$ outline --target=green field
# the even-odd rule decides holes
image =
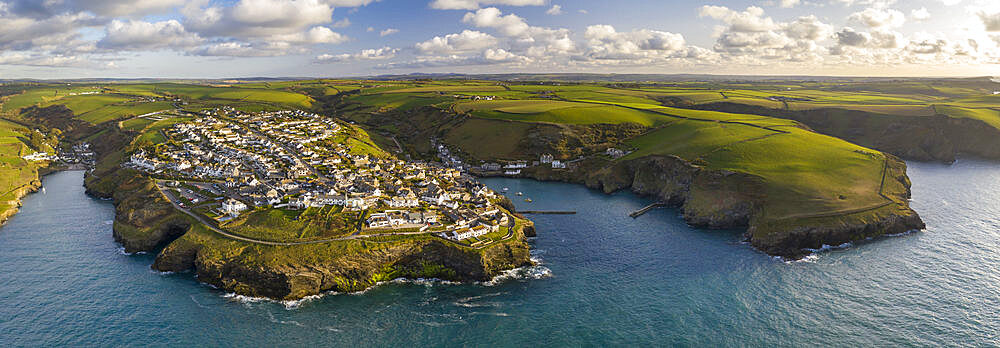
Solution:
[[[157,121],[149,118],[142,118],[136,117],[138,118],[133,118],[122,122],[122,128],[127,130],[134,131],[142,131],[144,128]]]
[[[962,118],[968,118],[980,120],[996,128],[1000,129],[1000,111],[994,108],[969,108],[950,106],[935,106],[934,110],[938,113],[947,115],[951,117]]]
[[[654,113],[615,106],[547,100],[504,100],[502,101],[479,101],[456,104],[455,109],[470,111],[476,116],[486,118],[532,122],[542,122],[566,124],[614,124],[630,122],[647,126],[651,126],[667,121],[663,116]]]
[[[353,233],[356,225],[357,212],[344,212],[341,207],[331,206],[323,208],[309,208],[302,211],[275,209],[267,209],[259,210],[245,214],[238,219],[222,225],[227,229],[239,235],[263,240],[276,241],[297,241],[339,237]]]
[[[147,143],[152,144],[160,144],[166,142],[166,138],[163,134],[162,131],[171,127],[176,124],[190,121],[193,118],[187,117],[173,117],[153,122],[145,127],[141,135],[136,138],[134,142],[136,144],[143,144]]]
[[[37,172],[39,164],[22,159],[21,156],[33,153],[37,149],[32,149],[26,142],[32,131],[20,125],[4,120],[0,120],[0,214],[16,207],[14,191],[38,178]]]
[[[16,113],[23,108],[68,97],[77,97],[73,94],[95,92],[97,88],[90,86],[73,86],[44,85],[29,89],[22,93],[3,98],[2,112],[5,114],[12,114]],[[97,95],[86,95],[89,96],[99,96]]]

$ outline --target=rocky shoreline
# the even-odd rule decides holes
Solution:
[[[18,212],[21,205],[21,199],[25,196],[31,193],[38,192],[42,187],[40,179],[36,179],[13,191],[14,198],[7,202],[10,206],[2,211],[0,211],[0,226],[2,226],[14,215]]]
[[[890,156],[887,179],[905,188],[905,192],[892,203],[881,208],[836,216],[805,217],[788,221],[769,221],[761,217],[765,183],[759,177],[731,171],[709,170],[674,156],[651,156],[622,162],[615,162],[599,157],[589,158],[579,162],[575,170],[554,170],[542,167],[524,170],[516,177],[580,184],[609,194],[621,190],[628,190],[640,196],[651,197],[679,209],[684,220],[693,227],[713,229],[745,229],[745,237],[752,246],[770,255],[791,259],[799,259],[809,254],[811,249],[819,249],[826,245],[837,245],[885,235],[897,234],[926,228],[918,214],[908,207],[910,181],[905,176],[906,163]]]
[[[2,226],[14,215],[18,212],[21,206],[21,199],[29,194],[37,192],[42,188],[41,178],[47,175],[64,170],[73,170],[76,168],[63,167],[48,165],[37,168],[34,179],[23,185],[19,188],[13,191],[13,199],[7,202],[11,206],[6,209],[0,211],[0,226]]]

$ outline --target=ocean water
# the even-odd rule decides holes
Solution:
[[[524,192],[534,203],[512,196],[521,209],[576,210],[578,215],[534,215],[539,235],[532,243],[541,265],[486,284],[445,284],[437,282],[391,282],[358,294],[333,294],[294,303],[279,303],[233,296],[199,283],[191,273],[161,274],[150,270],[154,255],[124,255],[111,237],[113,205],[84,195],[81,172],[63,172],[44,177],[45,192],[25,197],[23,210],[0,229],[0,346],[158,346],[177,345],[240,346],[253,345],[396,346],[413,343],[432,346],[594,346],[643,344],[705,346],[1000,346],[1000,163],[963,160],[954,165],[910,163],[909,174],[914,183],[913,204],[928,224],[928,230],[824,251],[804,261],[785,262],[760,253],[741,242],[740,231],[703,231],[686,226],[675,209],[657,209],[634,220],[626,214],[650,202],[627,193],[607,195],[575,185],[504,179],[485,180],[490,186]]]

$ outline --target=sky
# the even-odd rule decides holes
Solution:
[[[229,78],[252,77],[343,77],[415,73],[666,73],[765,75],[907,76],[1000,76],[1000,0],[761,0],[757,1],[517,0],[0,0],[0,78]]]

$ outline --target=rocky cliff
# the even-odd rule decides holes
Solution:
[[[627,161],[615,162],[600,158],[592,158],[579,162],[574,170],[554,170],[542,167],[524,171],[523,175],[529,178],[577,183],[609,193],[624,189],[668,203],[679,208],[684,219],[693,226],[716,229],[746,229],[745,236],[753,246],[769,254],[794,259],[807,255],[809,249],[818,249],[825,245],[837,245],[883,235],[901,233],[925,227],[919,216],[908,205],[910,183],[905,174],[905,163],[896,158],[891,158],[886,179],[895,189],[889,192],[898,192],[885,205],[869,209],[832,214],[819,214],[788,219],[775,219],[764,215],[769,201],[764,181],[756,176],[725,170],[711,170],[690,163],[676,156],[651,156]]]
[[[21,205],[21,198],[30,193],[36,192],[41,188],[41,184],[40,180],[36,179],[10,192],[12,200],[0,203],[1,210],[0,208],[0,226],[6,223],[8,219],[17,213]]]
[[[461,247],[436,239],[375,245],[361,242],[349,242],[356,245],[309,245],[289,247],[254,246],[225,241],[214,240],[202,230],[196,230],[166,247],[158,256],[152,268],[162,271],[181,271],[193,268],[201,281],[225,290],[248,296],[290,300],[330,291],[350,292],[363,290],[380,282],[398,278],[434,278],[453,281],[485,281],[507,270],[531,264],[528,247],[521,236],[516,241],[502,243],[478,250]]]

